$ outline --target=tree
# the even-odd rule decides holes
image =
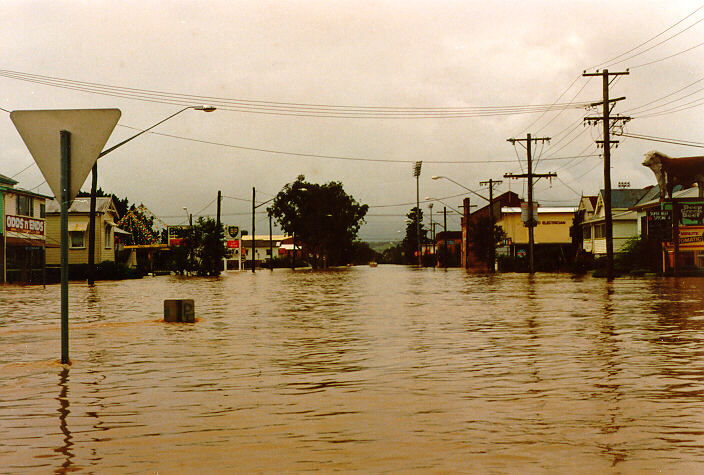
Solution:
[[[402,246],[404,254],[404,264],[417,264],[418,260],[417,256],[418,248],[418,225],[420,229],[420,234],[421,244],[428,243],[427,234],[428,231],[424,228],[423,221],[423,213],[421,208],[413,207],[407,216],[406,234],[402,242]]]
[[[341,182],[331,182],[322,185],[306,182],[304,176],[300,174],[295,182],[287,184],[276,196],[271,207],[272,215],[285,233],[295,236],[297,242],[301,242],[311,264],[314,268],[329,264],[335,265],[347,263],[348,256],[345,250],[351,248],[368,210],[368,205],[358,203],[352,196],[345,194]]]
[[[474,254],[488,265],[491,265],[493,255],[492,250],[505,239],[506,235],[501,226],[494,225],[494,243],[491,242],[491,227],[492,225],[490,217],[483,217],[469,222],[469,229],[468,229],[470,248]]]
[[[214,219],[200,217],[193,226],[184,228],[180,236],[182,240],[181,245],[172,247],[171,254],[171,269],[179,273],[194,273],[200,276],[219,276],[223,267],[223,258],[225,254],[224,239],[224,230]]]

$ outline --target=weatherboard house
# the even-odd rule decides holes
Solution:
[[[117,227],[115,223],[120,218],[111,197],[96,197],[94,262],[115,261],[116,249],[116,235],[129,233]],[[74,199],[68,211],[69,257],[69,264],[88,264],[88,231],[90,208],[90,197],[79,197]],[[58,266],[60,262],[60,207],[58,201],[51,200],[47,202],[46,215],[46,225],[47,241],[56,247],[47,247],[46,260],[47,266]]]

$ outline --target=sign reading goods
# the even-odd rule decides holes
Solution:
[[[5,229],[10,232],[16,232],[28,234],[44,235],[45,223],[43,220],[21,216],[7,215],[5,219]]]

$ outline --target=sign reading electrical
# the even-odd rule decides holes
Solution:
[[[6,231],[37,235],[44,235],[45,229],[45,224],[44,220],[36,219],[22,216],[6,215],[5,220],[5,227]]]

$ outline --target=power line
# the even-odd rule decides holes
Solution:
[[[617,135],[637,139],[658,142],[668,143],[673,144],[693,147],[700,148],[704,148],[704,143],[700,142],[689,141],[683,140],[651,136],[639,134],[624,133],[616,134]]]
[[[609,67],[615,64],[617,64],[642,54],[682,33],[693,26],[702,21],[703,20],[699,20],[695,23],[684,30],[681,31],[652,47],[620,61],[614,62],[615,60],[627,55],[644,46],[677,26],[695,14],[704,7],[704,5],[701,5],[691,13],[656,35],[625,52],[618,55],[608,60],[586,69],[596,69],[602,67]]]
[[[195,103],[208,103],[221,109],[239,112],[288,116],[343,118],[408,119],[451,118],[462,118],[496,116],[532,113],[569,108],[583,108],[588,103],[569,104],[489,106],[457,107],[399,107],[314,104],[237,99],[164,92],[160,91],[107,85],[0,69],[0,76],[22,81],[90,93],[150,102],[178,105],[191,105]]]
[[[632,66],[631,69],[635,69],[650,65],[667,60],[690,51],[704,45],[704,42],[703,42],[696,45],[668,56],[655,60],[641,64],[636,66]]]
[[[346,156],[327,155],[321,154],[303,153],[244,146],[205,140],[165,133],[157,132],[148,132],[150,134],[205,144],[250,151],[275,154],[311,158],[372,162],[393,163],[414,163],[418,160],[396,160]],[[496,163],[513,163],[514,159],[507,159],[505,160],[438,160],[428,161],[424,160],[424,163],[447,164]],[[141,129],[121,124],[117,124],[123,127],[136,130],[143,130]],[[569,159],[574,157],[557,157],[552,159],[556,160]]]

